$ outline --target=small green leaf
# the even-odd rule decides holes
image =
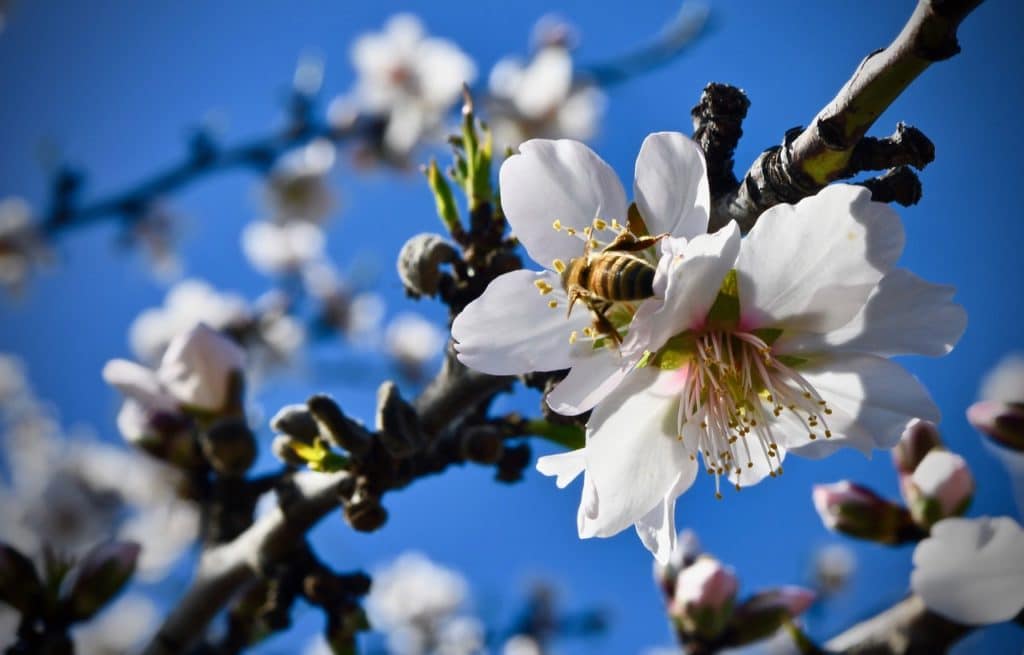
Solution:
[[[800,366],[810,361],[806,358],[792,355],[780,355],[776,357],[779,362],[791,368]]]
[[[426,170],[426,175],[435,200],[437,212],[449,233],[453,233],[462,230],[461,221],[451,188],[444,176],[439,169],[435,160],[431,160]]]

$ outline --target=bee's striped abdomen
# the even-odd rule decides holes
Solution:
[[[656,270],[643,260],[625,254],[605,253],[591,262],[588,272],[587,287],[596,295],[607,300],[620,301],[644,299],[653,295],[653,281]]]

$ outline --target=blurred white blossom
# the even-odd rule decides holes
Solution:
[[[76,627],[73,634],[76,651],[86,655],[123,655],[137,650],[155,631],[159,617],[159,613],[153,602],[138,594],[130,594],[120,598],[107,608],[95,619]]]
[[[386,310],[386,303],[379,294],[372,292],[365,292],[356,295],[351,301],[346,329],[346,333],[353,345],[366,349],[372,349],[378,347],[381,339],[381,327]]]
[[[42,261],[44,256],[43,245],[38,236],[32,217],[31,209],[24,199],[17,197],[0,198],[0,286],[15,290],[20,288],[31,271],[32,267]],[[0,27],[2,27],[2,10],[0,10]]]
[[[986,400],[1004,403],[1024,403],[1024,355],[1014,353],[1004,357],[984,378],[980,387],[978,395],[979,400]]]
[[[595,86],[583,80],[574,79],[573,61],[565,44],[556,42],[542,47],[527,64],[516,58],[506,58],[499,61],[492,70],[489,79],[489,116],[497,151],[510,147],[514,148],[529,138],[569,138],[586,141],[595,134],[605,106],[605,95]]]
[[[982,442],[987,451],[999,461],[1010,477],[1019,514],[1024,512],[1024,355],[1016,353],[1004,356],[994,369],[985,376],[979,390],[979,400],[967,409],[967,420],[987,437]]]
[[[951,620],[970,625],[981,625],[1006,621],[1017,615],[1024,607],[1024,529],[1010,517],[981,517],[975,519],[951,518],[936,523],[931,530],[931,536],[918,544],[913,555],[914,568],[910,585],[931,610]]]
[[[3,414],[2,455],[8,467],[8,479],[0,482],[2,539],[29,554],[37,554],[45,543],[68,555],[80,554],[100,541],[115,538],[134,540],[142,546],[138,575],[144,579],[159,579],[196,537],[199,517],[193,505],[178,498],[176,492],[180,479],[178,472],[149,458],[86,438],[67,436],[47,409],[35,398],[26,383],[14,394],[11,372],[17,370],[6,356],[2,357],[6,393],[0,407]]]
[[[447,334],[430,321],[415,313],[405,312],[394,317],[387,326],[384,339],[388,353],[392,356],[405,371],[413,377],[417,377],[423,366],[439,354],[447,342]]]
[[[418,18],[410,14],[399,14],[390,18],[382,32],[363,35],[353,45],[351,55],[358,78],[355,90],[355,102],[364,112],[385,118],[384,146],[394,154],[403,156],[411,152],[423,137],[440,126],[445,114],[457,100],[464,83],[472,83],[476,73],[475,64],[455,44],[447,40],[428,36]]]
[[[220,292],[204,281],[196,279],[187,279],[178,283],[168,291],[162,307],[145,310],[134,320],[129,330],[129,340],[133,353],[144,363],[155,364],[159,361],[172,338],[201,322],[219,331],[229,332],[242,329],[253,320],[253,314],[244,298],[236,294]]]
[[[440,655],[467,655],[475,651],[458,649],[476,641],[477,636],[482,636],[482,630],[478,631],[459,612],[468,599],[468,585],[464,578],[453,570],[440,566],[418,553],[407,553],[400,556],[389,565],[375,572],[371,590],[366,599],[366,607],[372,627],[387,634],[389,651],[398,655],[424,655],[431,652]]]
[[[291,222],[280,224],[264,221],[249,223],[243,230],[241,238],[243,252],[253,267],[268,275],[294,274],[300,272],[304,267],[320,260],[324,257],[325,239],[322,230],[316,225],[304,222]]]
[[[502,649],[502,655],[543,655],[543,651],[539,643],[532,637],[528,635],[515,635],[505,642]]]
[[[263,197],[273,223],[283,224],[295,222],[322,223],[337,205],[337,199],[327,177],[336,159],[335,146],[327,140],[319,139],[287,154],[269,175],[263,190]]]
[[[816,551],[813,560],[813,574],[817,587],[827,592],[834,593],[846,587],[856,570],[856,557],[853,551],[847,546],[837,543],[824,546]]]

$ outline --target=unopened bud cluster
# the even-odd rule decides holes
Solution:
[[[886,544],[895,544],[920,540],[937,521],[963,514],[969,505],[974,493],[974,479],[963,457],[944,449],[937,427],[931,422],[918,420],[909,425],[892,453],[894,467],[899,477],[900,489],[905,505],[885,499],[867,487],[848,481],[815,486],[812,497],[821,520],[827,528],[850,536]]]
[[[746,645],[769,637],[785,624],[802,614],[815,600],[813,591],[798,587],[783,587],[759,592],[738,602],[739,580],[734,570],[707,554],[700,553],[700,546],[693,534],[687,531],[681,534],[667,564],[655,566],[655,579],[665,594],[668,614],[683,642],[701,644],[707,652]]]

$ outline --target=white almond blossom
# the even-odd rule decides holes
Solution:
[[[373,585],[366,599],[366,609],[373,628],[384,632],[388,640],[388,651],[400,655],[424,655],[431,652],[440,655],[470,655],[477,652],[482,645],[483,629],[477,620],[458,614],[468,598],[468,584],[460,574],[437,564],[418,553],[409,552],[400,556],[389,565],[373,574]]]
[[[931,610],[953,621],[971,625],[991,624],[1011,619],[1024,609],[1024,531],[1018,523],[1009,517],[981,517],[976,519],[950,518],[936,523],[931,530],[931,536],[918,544],[913,555],[914,569],[911,578],[911,586]]]
[[[625,197],[612,170],[586,147],[572,141],[529,141],[501,169],[502,200],[510,225],[532,258],[550,269],[544,273],[518,271],[498,277],[454,322],[453,333],[463,363],[493,375],[572,368],[547,400],[556,411],[570,415],[592,409],[585,450],[540,459],[537,468],[563,485],[584,470],[584,491],[578,521],[581,537],[613,535],[632,524],[661,562],[667,560],[675,539],[674,500],[692,484],[700,467],[741,487],[779,474],[786,451],[820,458],[845,445],[864,451],[892,447],[913,417],[938,420],[938,410],[918,380],[887,358],[897,354],[943,355],[951,349],[966,325],[964,310],[951,301],[953,288],[930,284],[894,266],[904,246],[899,216],[860,187],[836,184],[795,205],[781,204],[766,211],[743,241],[734,222],[714,234],[706,235],[708,196],[704,162],[691,142],[678,134],[662,133],[647,138],[636,163],[636,205],[650,235],[671,234],[660,242],[660,260],[648,252],[636,253],[657,263],[652,296],[641,303],[615,303],[606,313],[622,341],[621,349],[583,310],[566,317],[567,296],[560,273],[580,252],[579,233],[603,246],[600,234],[611,228],[616,239],[626,215]]]
[[[280,224],[267,221],[257,221],[249,224],[244,228],[241,237],[242,250],[252,266],[259,271],[268,275],[299,274],[305,267],[324,259],[325,237],[320,227],[314,224],[296,221]]]
[[[353,45],[351,55],[358,77],[354,99],[365,112],[386,118],[384,143],[391,152],[401,156],[409,153],[426,134],[440,126],[445,114],[459,97],[463,84],[473,83],[476,73],[475,64],[455,44],[447,40],[427,36],[420,20],[411,14],[398,14],[389,19],[383,31],[362,36]]]
[[[498,149],[517,146],[525,140],[538,137],[586,140],[592,137],[596,131],[605,106],[605,95],[594,85],[574,79],[572,58],[564,43],[553,43],[540,48],[527,64],[515,58],[503,58],[493,68],[489,78],[489,111],[490,123]]]
[[[159,362],[171,340],[177,335],[203,323],[221,332],[241,329],[253,320],[253,313],[245,299],[236,294],[218,291],[204,281],[197,279],[187,279],[178,283],[168,291],[163,306],[145,310],[134,320],[129,330],[129,341],[134,355],[145,363],[154,364]]]
[[[9,474],[0,483],[0,520],[4,540],[28,554],[39,553],[46,543],[65,555],[79,556],[101,541],[113,538],[132,540],[142,545],[137,574],[144,580],[159,580],[194,540],[198,529],[198,513],[193,505],[176,497],[181,476],[174,470],[147,457],[76,435],[65,435],[57,421],[32,393],[20,369],[5,357],[3,361],[6,392],[0,402],[4,421],[0,443]]]
[[[263,190],[263,197],[272,221],[280,224],[294,222],[323,223],[338,203],[328,179],[328,175],[336,159],[335,146],[325,139],[316,139],[305,146],[289,153],[282,159],[270,174]]]
[[[447,341],[447,335],[433,323],[416,313],[405,312],[397,315],[389,322],[385,331],[384,340],[388,352],[402,368],[415,377],[424,365],[439,355]]]
[[[1014,353],[1003,357],[996,367],[985,376],[979,389],[978,400],[966,411],[969,422],[989,437],[982,440],[983,445],[989,453],[997,459],[1010,477],[1014,495],[1019,514],[1024,513],[1024,452],[1014,446],[1020,443],[1022,433],[1024,405],[1024,354]]]
[[[157,628],[160,614],[153,602],[144,596],[137,594],[130,594],[119,598],[109,607],[104,609],[95,619],[76,627],[73,634],[76,652],[91,655],[121,655],[137,651]]]

